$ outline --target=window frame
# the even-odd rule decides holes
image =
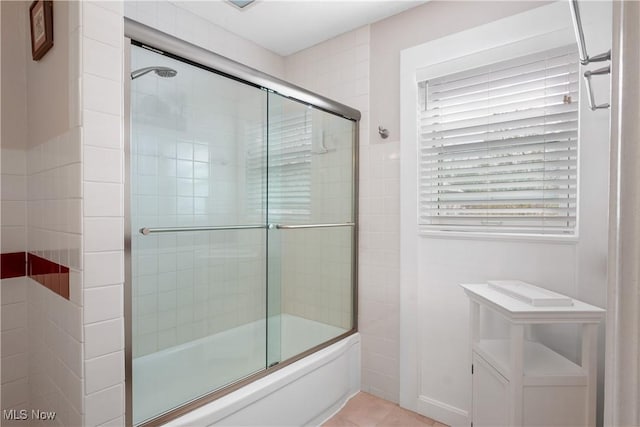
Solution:
[[[580,109],[580,67],[577,48],[574,42],[557,48],[553,47],[536,52],[523,52],[515,58],[505,59],[483,66],[456,70],[449,74],[417,82],[418,100],[417,104],[418,192],[418,223],[421,228],[444,233],[480,233],[490,235],[517,234],[574,237],[577,233],[579,194],[578,181]],[[558,203],[558,208],[572,214],[564,227],[558,226],[563,220],[563,216],[546,216],[547,207],[535,207],[518,209],[525,215],[518,216],[507,207],[486,209],[473,214],[465,208],[464,197],[451,199],[447,204],[454,203],[461,206],[447,208],[443,213],[438,206],[440,198],[438,189],[442,181],[448,181],[433,169],[442,161],[462,161],[471,162],[470,173],[479,174],[478,179],[483,182],[482,176],[498,166],[500,155],[494,150],[478,149],[478,142],[445,143],[440,145],[442,152],[438,152],[436,141],[442,139],[440,127],[445,126],[442,131],[458,133],[464,129],[467,123],[462,128],[454,127],[459,113],[449,111],[447,106],[441,113],[438,106],[429,106],[434,102],[439,105],[440,100],[431,101],[429,97],[431,83],[448,85],[447,81],[455,82],[459,78],[481,81],[485,75],[493,82],[495,74],[502,75],[513,67],[522,68],[525,76],[535,70],[544,70],[544,77],[532,86],[524,80],[518,80],[516,74],[509,78],[510,82],[527,87],[546,86],[548,78],[557,81],[559,77],[549,77],[546,70],[564,66],[569,73],[564,83],[578,99],[568,102],[576,104],[571,107],[550,105],[541,110],[537,106],[530,111],[526,93],[522,100],[510,99],[509,104],[527,101],[527,108],[521,111],[517,109],[505,109],[500,105],[486,107],[490,113],[496,109],[507,115],[504,119],[492,120],[485,126],[492,128],[508,126],[514,116],[521,120],[541,121],[546,123],[546,119],[559,114],[566,117],[567,124],[575,120],[575,130],[566,130],[576,134],[571,137],[572,143],[553,138],[546,143],[547,137],[536,144],[543,154],[549,149],[554,158],[561,154],[563,145],[567,144],[573,153],[569,157],[568,172],[572,177],[568,182],[560,184],[556,179],[545,180],[543,187],[560,185],[557,189],[543,188],[527,190],[545,199],[549,194],[559,192],[567,195],[567,201]],[[521,152],[522,140],[532,137],[519,130],[514,138],[510,136],[501,143],[498,152]],[[476,98],[475,92],[462,92],[461,101],[475,103],[482,102],[492,89],[488,87],[477,94],[482,96],[471,102],[469,97]],[[478,116],[465,116],[463,121],[479,122],[473,128],[483,128],[484,106],[479,110],[471,110]],[[488,167],[477,164],[480,160],[464,160],[465,153],[472,149],[473,154],[487,159]],[[524,177],[527,181],[513,180],[508,174],[503,176],[504,182],[499,187],[506,185],[522,186],[532,177]],[[459,180],[454,171],[449,172],[445,169],[443,173],[449,175],[454,182],[445,183],[449,189],[456,190],[455,181]],[[500,212],[504,217],[497,225],[484,224]],[[498,195],[488,181],[489,193],[484,192],[488,202]],[[505,199],[520,203],[522,197],[511,196]],[[546,95],[542,101],[545,105],[553,99]],[[547,172],[545,160],[537,165]],[[552,164],[550,173],[561,175]],[[557,224],[550,227],[545,226],[546,221]],[[566,126],[564,121],[552,126]],[[512,161],[520,161],[517,155]],[[493,176],[500,173],[494,170]]]
[[[411,76],[415,115],[411,119],[416,141],[413,151],[417,163],[412,173],[415,177],[414,196],[416,200],[414,218],[417,234],[424,237],[497,240],[534,241],[578,243],[580,235],[580,202],[576,206],[576,222],[574,234],[560,235],[556,234],[501,232],[445,230],[438,230],[428,225],[420,225],[418,219],[420,214],[419,197],[419,166],[418,161],[420,147],[418,133],[418,83],[462,71],[481,67],[531,54],[538,53],[575,43],[575,38],[568,27],[544,32],[530,37],[525,37],[510,43],[503,43],[499,34],[491,35],[496,39],[477,43],[490,47],[483,50],[474,49],[473,45],[468,43],[462,48],[451,49],[456,38],[447,39],[447,46],[434,44],[432,49],[439,54],[439,61],[414,69]],[[577,181],[577,201],[580,197],[581,187],[581,174],[580,143],[581,125],[578,130]],[[583,112],[583,85],[579,84],[580,107],[578,114],[580,123]],[[460,39],[464,37],[461,32]]]

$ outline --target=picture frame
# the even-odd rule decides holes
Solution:
[[[50,50],[54,43],[53,36],[53,0],[34,0],[29,8],[30,24],[32,58],[35,62],[39,60]]]

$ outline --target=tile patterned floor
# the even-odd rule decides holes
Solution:
[[[425,426],[440,427],[447,427],[447,426],[431,419],[423,416],[411,411],[401,408],[397,404],[387,401],[364,392],[360,392],[347,402],[347,404],[335,415],[324,423],[322,427],[421,427]]]

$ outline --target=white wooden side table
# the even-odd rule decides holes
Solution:
[[[544,298],[538,301],[537,297],[550,291],[530,285],[524,286],[519,295],[485,284],[462,284],[470,302],[470,322],[473,384],[472,399],[472,423],[473,427],[520,426],[595,426],[596,421],[597,335],[598,324],[605,314],[604,310],[577,300],[569,299],[569,304],[563,305],[561,300],[545,303]],[[564,324],[580,324],[582,328],[582,349],[580,366],[574,363],[540,343],[525,340],[525,329],[528,325],[541,324]],[[509,322],[509,339],[482,339],[480,327],[481,306],[499,314]]]

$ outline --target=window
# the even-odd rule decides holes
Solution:
[[[542,52],[420,82],[419,129],[419,223],[425,229],[449,231],[571,235],[575,234],[577,217],[578,98],[578,56],[574,45]]]
[[[268,198],[269,221],[303,222],[311,215],[311,174],[312,140],[314,127],[312,110],[305,107],[279,113],[271,113],[269,117],[268,145],[264,142],[263,128],[249,129],[246,135],[248,147],[246,159],[247,203],[253,219],[260,222],[265,203],[267,174],[269,183]],[[268,153],[268,175],[265,168]]]

